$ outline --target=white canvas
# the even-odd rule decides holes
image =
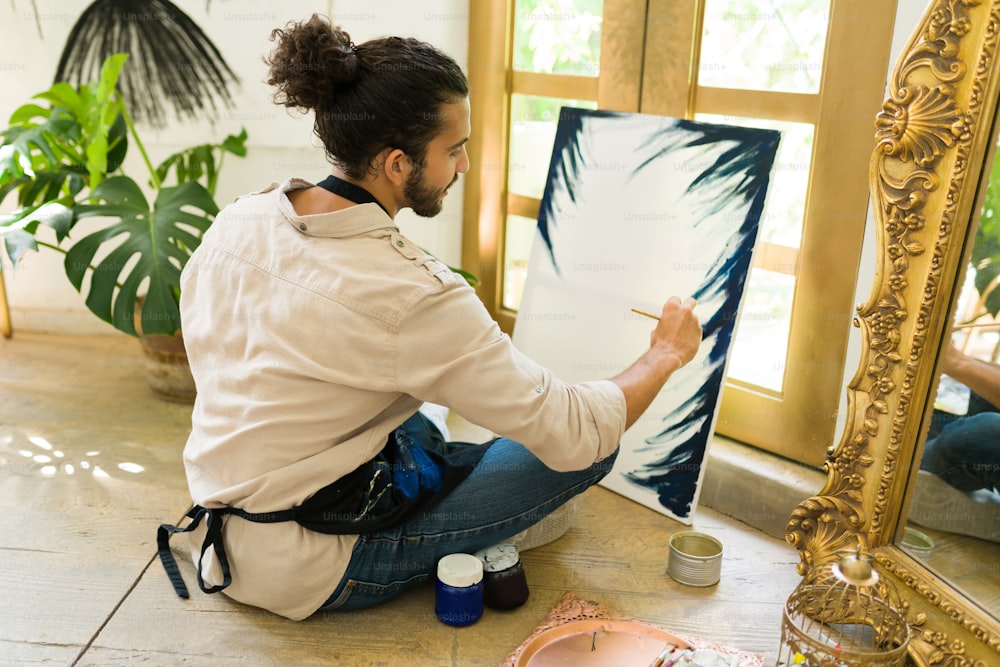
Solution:
[[[524,291],[514,331],[514,343],[528,355],[570,382],[612,377],[626,368],[647,346],[654,321],[630,311],[633,307],[656,314],[669,295],[696,296],[705,338],[695,359],[675,374],[642,418],[625,434],[614,470],[602,481],[603,486],[690,525],[704,471],[703,463],[716,418],[719,397],[778,142],[777,131],[708,124],[657,116],[564,108],[561,114]]]

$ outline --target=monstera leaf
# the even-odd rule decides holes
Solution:
[[[59,244],[65,239],[76,220],[72,210],[78,196],[88,186],[95,187],[106,174],[119,169],[128,148],[127,125],[121,104],[113,98],[115,82],[125,58],[123,54],[107,60],[100,79],[78,90],[59,81],[33,98],[50,102],[47,107],[32,102],[21,106],[11,114],[8,127],[0,131],[0,201],[16,191],[18,210],[0,217],[0,238],[9,257],[15,264],[26,252],[39,249],[35,234],[40,223],[54,228]]]
[[[66,274],[76,289],[82,291],[85,276],[90,276],[86,305],[96,315],[125,333],[137,335],[134,323],[134,313],[140,289],[146,288],[142,306],[141,328],[143,334],[161,333],[171,335],[181,329],[181,322],[177,302],[181,269],[218,212],[218,208],[209,192],[196,181],[160,189],[152,208],[137,183],[125,176],[113,176],[104,180],[91,193],[90,201],[95,203],[76,205],[77,218],[102,217],[118,220],[79,240],[69,250],[65,259]]]
[[[4,248],[12,262],[16,264],[27,251],[38,251],[38,243],[34,235],[39,225],[44,224],[55,230],[57,238],[61,241],[66,238],[75,220],[73,209],[59,201],[52,201],[18,210],[13,213],[0,216],[0,236],[3,240]]]
[[[128,55],[119,53],[103,62],[100,78],[76,89],[64,82],[56,82],[47,90],[37,94],[33,98],[50,102],[48,107],[33,103],[24,104],[14,111],[0,137],[0,201],[12,190],[18,191],[18,204],[23,207],[57,199],[62,194],[76,195],[87,185],[94,188],[108,174],[119,169],[127,150],[127,125],[124,108],[116,96],[116,81]]]

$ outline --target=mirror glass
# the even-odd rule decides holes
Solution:
[[[1000,618],[1000,419],[1000,215],[1000,167],[995,161],[985,189],[979,224],[955,306],[951,333],[941,351],[938,366],[941,372],[918,474],[911,496],[908,518],[901,540],[901,548],[958,589],[992,615]]]

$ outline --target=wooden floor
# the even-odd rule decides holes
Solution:
[[[705,589],[679,585],[665,574],[668,536],[686,527],[604,489],[595,487],[583,495],[579,514],[564,538],[522,554],[531,592],[527,605],[510,612],[489,611],[472,627],[454,628],[438,623],[433,612],[433,585],[425,585],[381,607],[362,612],[319,615],[298,623],[193,590],[190,601],[177,599],[155,555],[155,530],[161,522],[177,522],[190,504],[180,456],[189,426],[190,406],[162,402],[147,390],[137,341],[119,336],[70,337],[16,332],[12,339],[0,341],[0,589],[0,665],[366,665],[455,666],[496,665],[525,638],[566,591],[669,629],[765,654],[765,664],[775,664],[783,601],[798,582],[796,553],[788,545],[704,508],[697,511],[693,527],[715,534],[726,546],[720,584]],[[186,580],[193,581],[193,569],[182,564]]]

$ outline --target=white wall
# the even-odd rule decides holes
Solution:
[[[305,19],[314,12],[324,13],[343,26],[357,43],[382,35],[395,34],[421,38],[441,48],[467,69],[468,0],[311,0],[285,0],[279,3],[261,0],[172,0],[204,30],[243,83],[235,95],[235,108],[223,111],[214,127],[207,122],[174,122],[162,132],[140,127],[139,131],[154,163],[184,147],[219,140],[245,126],[248,132],[248,155],[243,160],[228,156],[216,193],[220,206],[240,195],[294,175],[317,181],[330,171],[322,149],[312,135],[312,117],[295,114],[273,104],[262,57],[274,46],[269,40],[271,30],[289,21]],[[89,2],[67,2],[63,0],[35,0],[37,17],[30,0],[11,0],[0,5],[0,115],[4,125],[11,112],[50,85],[67,35]],[[45,250],[25,257],[16,268],[5,264],[3,271],[15,330],[29,330],[94,333],[115,331],[86,310],[82,297],[68,283],[61,267],[62,255]],[[406,209],[396,219],[404,233],[451,265],[460,264],[463,181],[461,177],[447,199],[442,213],[434,219],[419,218]],[[132,147],[126,169],[139,182],[145,181],[137,152]],[[15,207],[10,196],[0,209],[5,212]]]

